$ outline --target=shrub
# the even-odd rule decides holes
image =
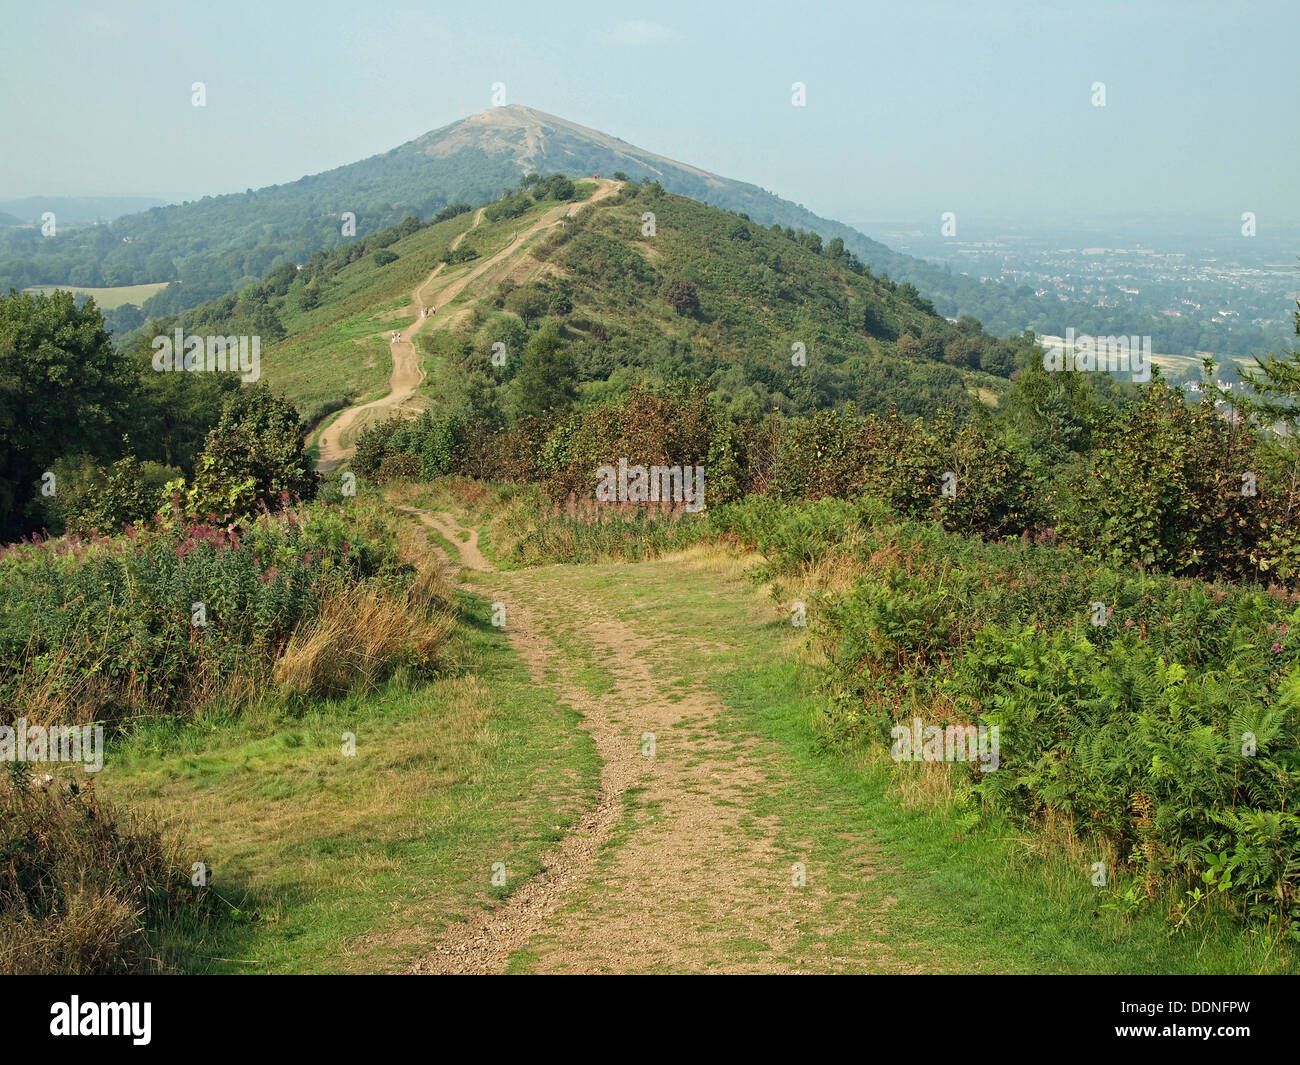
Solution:
[[[397,451],[384,457],[375,475],[376,482],[380,484],[386,484],[398,479],[418,479],[421,474],[421,462],[416,455],[403,451]]]
[[[400,585],[410,578],[398,562],[390,539],[369,509],[352,499],[346,509],[321,507],[261,517],[237,531],[198,525],[151,531],[115,540],[62,543],[54,541],[12,548],[0,557],[0,705],[25,708],[30,718],[52,723],[102,721],[112,725],[136,714],[193,709],[218,696],[242,697],[253,693],[298,626],[313,617],[323,597],[337,587],[359,582]],[[202,625],[195,624],[195,604],[202,604]]]
[[[92,781],[61,780],[41,784],[15,773],[0,776],[0,971],[12,975],[98,975],[158,971],[163,965],[150,941],[151,933],[183,911],[199,915],[208,905],[204,889],[191,888],[177,840],[165,838],[157,826],[119,812],[96,796]]]
[[[683,316],[691,316],[697,313],[700,307],[697,288],[693,281],[679,276],[668,278],[660,288],[659,297],[673,308],[676,313]]]
[[[533,198],[538,201],[551,200],[567,201],[573,199],[576,194],[576,189],[573,182],[562,174],[553,174],[535,183],[532,188]]]
[[[1290,518],[1300,507],[1300,493],[1293,482],[1266,477],[1255,437],[1238,423],[1220,417],[1211,398],[1190,407],[1178,392],[1158,381],[1144,392],[1141,401],[1120,412],[1100,432],[1086,475],[1074,486],[1078,505],[1062,531],[1070,541],[1117,564],[1137,563],[1169,572],[1236,578],[1262,575],[1281,569],[1283,578],[1293,576],[1286,539],[1276,534],[1292,525]],[[1244,475],[1252,474],[1254,494],[1246,493]]]
[[[197,463],[193,484],[184,495],[183,510],[188,517],[222,523],[245,521],[262,509],[273,510],[298,501],[309,501],[314,498],[319,480],[304,450],[304,429],[299,414],[291,402],[276,395],[263,383],[236,392],[227,400],[219,423],[209,434]]]

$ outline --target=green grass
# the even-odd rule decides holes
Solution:
[[[578,726],[578,716],[535,685],[489,617],[490,604],[465,596],[459,667],[450,675],[415,688],[399,679],[369,694],[294,709],[270,703],[240,720],[213,716],[187,726],[157,723],[143,727],[112,755],[100,785],[111,797],[157,813],[191,842],[194,858],[211,866],[213,889],[229,904],[228,917],[213,927],[187,929],[161,947],[191,972],[383,972],[403,969],[427,950],[440,928],[509,893],[540,870],[539,856],[592,800],[600,776],[592,742]],[[492,864],[505,861],[509,877],[504,890],[491,885]],[[356,756],[342,756],[342,733],[356,734]]]
[[[397,312],[409,302],[410,292],[436,268],[442,252],[456,236],[470,226],[474,214],[467,213],[422,230],[389,246],[400,258],[380,267],[371,253],[342,269],[329,283],[326,297],[319,307],[295,314],[285,312],[284,321],[288,336],[263,352],[263,371],[270,382],[291,397],[305,411],[347,395],[359,402],[385,394],[392,367],[386,332],[409,325],[410,318]],[[455,268],[446,268],[438,281],[456,277]]]
[[[129,304],[139,307],[152,296],[168,286],[169,281],[155,283],[109,287],[80,287],[68,285],[47,285],[29,286],[24,291],[50,294],[57,290],[70,290],[77,296],[87,295],[94,299],[97,306],[103,310],[112,310]]]
[[[779,847],[791,861],[807,861],[809,878],[821,877],[835,911],[857,912],[847,931],[826,939],[810,933],[787,959],[737,941],[735,956],[824,970],[826,954],[852,953],[850,940],[880,938],[881,913],[887,913],[886,939],[897,959],[931,971],[1035,973],[1221,973],[1293,972],[1296,962],[1223,915],[1215,914],[1183,932],[1173,932],[1161,912],[1144,912],[1131,920],[1103,907],[1112,894],[1091,886],[1088,856],[1072,857],[1029,829],[994,820],[969,831],[940,806],[902,807],[896,786],[898,768],[880,748],[833,749],[825,739],[826,697],[818,691],[817,676],[779,605],[760,596],[750,585],[706,562],[669,560],[635,565],[546,568],[524,577],[538,596],[552,578],[603,601],[639,633],[672,633],[672,644],[662,652],[718,695],[728,710],[714,726],[723,737],[739,741],[755,736],[775,746],[781,757],[750,814],[777,821]],[[878,874],[866,884],[837,874],[865,844],[879,849]],[[599,690],[594,663],[585,667],[588,689]],[[693,650],[684,661],[672,648]]]
[[[401,311],[409,305],[411,292],[430,275],[453,240],[471,227],[476,211],[466,213],[418,232],[389,246],[398,260],[380,267],[369,254],[342,269],[330,282],[322,305],[304,312],[283,315],[288,337],[268,348],[263,357],[263,370],[272,385],[284,391],[302,410],[311,411],[348,396],[357,404],[386,394],[392,367],[386,334],[411,325],[411,317]],[[511,245],[511,234],[531,226],[541,215],[559,204],[545,200],[518,218],[484,223],[466,235],[462,246],[478,250],[478,259],[445,266],[425,294],[435,301],[439,289],[480,267],[485,260]],[[486,280],[472,285],[438,313],[452,312],[484,296],[495,284]],[[426,355],[431,349],[442,330],[426,325],[419,339]],[[432,373],[425,389],[434,396]],[[518,245],[523,248],[540,239],[541,235]]]

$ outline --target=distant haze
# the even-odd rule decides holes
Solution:
[[[1065,219],[1096,213],[1231,219],[1253,210],[1261,228],[1298,220],[1293,181],[1300,170],[1300,91],[1294,49],[1300,34],[1300,6],[1292,2],[884,3],[705,5],[664,0],[641,13],[624,5],[513,3],[391,8],[329,2],[95,5],[54,1],[9,9],[0,43],[0,99],[7,103],[7,149],[0,158],[0,201],[30,196],[141,196],[181,200],[281,183],[380,153],[491,105],[493,83],[504,83],[507,102],[528,104],[695,166],[755,183],[835,218],[981,216]],[[191,106],[191,84],[205,82],[207,107]],[[791,106],[793,82],[806,84],[807,107]],[[1092,106],[1093,83],[1105,82],[1106,107]]]

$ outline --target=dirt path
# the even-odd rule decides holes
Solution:
[[[581,586],[589,568],[551,566],[509,573],[494,572],[470,536],[448,514],[406,510],[455,544],[473,590],[505,604],[507,634],[538,685],[553,687],[562,702],[579,711],[602,763],[598,802],[543,860],[544,870],[488,913],[450,927],[412,971],[420,973],[500,973],[509,966],[541,972],[808,972],[792,958],[808,956],[807,937],[837,945],[812,967],[902,971],[912,967],[893,954],[896,938],[887,935],[883,901],[878,937],[874,915],[863,928],[856,887],[831,897],[807,842],[789,837],[776,814],[762,812],[765,796],[788,775],[779,751],[726,725],[726,710],[706,684],[710,650],[697,641],[624,620],[620,607],[635,608],[637,593],[596,592]],[[865,845],[836,873],[867,882],[878,872],[879,857]],[[592,675],[602,673],[612,679],[606,690],[592,689]],[[671,579],[671,572],[652,562],[656,580]],[[805,863],[807,883],[798,883],[796,862]],[[843,935],[856,919],[853,937]]]
[[[389,393],[373,401],[346,409],[319,433],[317,440],[319,453],[317,469],[324,472],[334,470],[349,458],[355,445],[355,436],[369,422],[408,410],[425,376],[414,339],[428,323],[437,328],[450,328],[456,315],[431,313],[427,319],[419,316],[424,307],[436,308],[448,305],[474,281],[517,252],[530,237],[574,214],[584,205],[602,200],[617,190],[619,182],[601,180],[588,199],[558,206],[546,212],[529,228],[520,232],[500,251],[480,262],[462,276],[438,288],[426,300],[426,292],[448,264],[440,263],[411,294],[411,303],[407,309],[414,317],[411,324],[400,330],[400,340],[390,343],[393,359]],[[472,225],[449,244],[452,251],[481,224],[485,208],[479,208]]]
[[[423,302],[422,293],[448,265],[444,260],[413,290],[410,311],[416,315],[414,322],[401,331],[401,340],[390,343],[393,359],[393,368],[390,378],[390,392],[379,399],[346,409],[321,432],[317,442],[319,450],[318,470],[325,471],[337,468],[348,456],[352,449],[348,443],[366,420],[396,411],[413,398],[424,376],[413,338],[430,319],[418,316],[425,306],[437,306]],[[484,209],[480,208],[469,228],[455,237],[448,247],[453,250],[482,222]]]

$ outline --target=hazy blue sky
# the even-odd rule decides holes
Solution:
[[[492,82],[505,82],[510,103],[523,103],[605,131],[647,149],[770,189],[825,215],[851,220],[904,211],[1076,216],[1095,211],[1238,216],[1253,209],[1261,226],[1300,218],[1295,189],[1300,169],[1300,3],[1279,2],[907,2],[577,4],[553,0],[377,6],[362,2],[78,3],[41,0],[0,16],[0,95],[8,128],[0,169],[0,199],[29,195],[153,194],[176,200],[288,181],[377,153],[489,106]],[[207,108],[190,106],[193,81],[207,83]],[[807,107],[790,104],[794,81],[807,83]],[[1093,107],[1091,85],[1105,82],[1107,106]]]

